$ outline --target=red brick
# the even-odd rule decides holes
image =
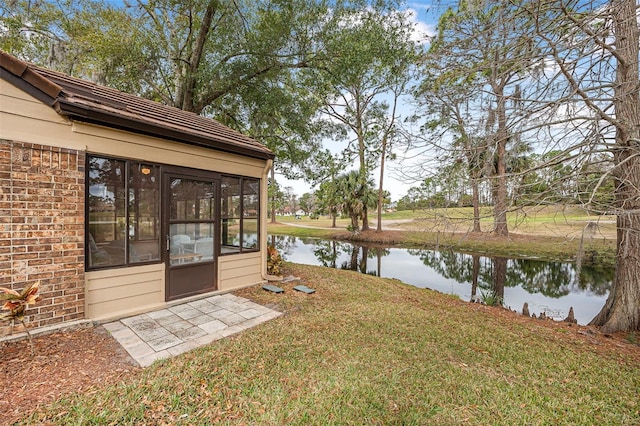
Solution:
[[[36,326],[53,324],[73,318],[82,318],[84,311],[84,172],[85,153],[67,149],[12,141],[0,140],[0,284],[18,289],[35,280],[41,280],[40,300],[28,318]]]
[[[53,312],[48,312],[46,313],[39,313],[31,316],[31,322],[41,321],[53,318]]]

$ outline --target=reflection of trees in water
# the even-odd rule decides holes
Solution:
[[[540,293],[548,297],[557,298],[564,296],[570,293],[572,288],[572,283],[575,282],[575,267],[569,263],[547,262],[535,260],[515,259],[511,261],[511,272],[516,282],[520,282],[523,288],[530,293]]]
[[[289,236],[275,235],[271,235],[269,244],[275,246],[284,260],[286,260],[286,256],[291,254],[295,248],[297,240],[297,237]]]
[[[495,292],[497,296],[504,297],[504,288],[520,286],[529,293],[539,293],[552,298],[559,298],[575,291],[588,291],[599,296],[606,295],[610,288],[614,272],[612,268],[582,266],[579,281],[574,263],[550,262],[532,259],[512,259],[466,254],[449,250],[441,251],[406,249],[408,253],[419,258],[423,264],[433,269],[445,278],[452,279],[460,283],[471,283],[471,299],[475,299],[479,293]],[[381,276],[382,258],[390,254],[389,248],[366,245],[356,245],[346,242],[317,239],[303,239],[287,236],[271,236],[270,243],[275,245],[284,258],[294,250],[298,241],[313,247],[313,253],[321,266],[357,271],[367,274]],[[371,259],[376,259],[375,265],[371,265]],[[339,264],[337,260],[347,258]]]
[[[474,303],[477,299],[477,290],[479,282],[480,262],[480,256],[476,255],[472,255],[472,278],[471,282],[472,286],[471,292],[471,296],[470,300]]]
[[[580,279],[578,284],[578,288],[585,291],[589,291],[598,296],[604,296],[608,294],[611,287],[611,283],[613,282],[615,272],[614,268],[607,268],[600,266],[585,266],[583,265],[581,270]]]
[[[419,258],[423,264],[433,269],[445,278],[452,279],[460,283],[472,282],[472,294],[475,295],[473,284],[482,289],[492,289],[492,275],[491,258],[474,255],[474,256],[448,250],[443,251],[423,250],[416,250],[408,249],[408,253]]]
[[[495,300],[495,304],[502,305],[504,300],[504,289],[507,282],[507,267],[508,259],[501,257],[492,258],[493,272],[492,279],[493,277],[493,286],[492,293]]]
[[[351,248],[350,258],[342,263],[340,267],[342,269],[351,270],[374,276],[380,276],[381,270],[381,258],[390,255],[390,249],[380,247],[363,245],[353,245],[349,244]],[[369,270],[368,265],[370,259],[377,259],[375,269]]]
[[[343,253],[347,253],[351,248],[351,245],[347,243],[330,240],[313,240],[313,253],[322,266],[334,268],[337,268],[337,260]]]
[[[357,271],[376,276],[380,276],[382,257],[386,256],[390,254],[390,250],[386,248],[366,245],[356,245],[351,243],[332,240],[312,239],[301,239],[300,241],[305,245],[314,247],[312,251],[319,264],[326,267]],[[271,236],[271,243],[274,244],[286,260],[286,255],[291,254],[296,247],[297,237],[279,236]],[[373,270],[369,270],[369,261],[372,259],[377,259],[376,265]],[[343,255],[348,257],[338,265],[338,261]]]
[[[472,286],[472,299],[476,298],[478,289],[495,292],[497,296],[504,296],[504,287],[511,287],[520,286],[529,293],[540,293],[548,297],[557,298],[564,296],[576,290],[589,291],[597,295],[605,295],[610,289],[614,271],[609,268],[582,266],[579,282],[576,278],[576,269],[574,263],[552,262],[530,259],[510,259],[498,257],[493,258],[484,256],[472,255],[450,251],[439,252],[430,250],[407,250],[410,254],[419,257],[423,264],[432,268],[442,276],[461,283],[470,282]]]

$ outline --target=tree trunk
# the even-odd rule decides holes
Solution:
[[[362,231],[365,231],[370,229],[369,225],[368,216],[368,207],[365,205],[363,209],[362,218]]]
[[[355,113],[356,117],[355,129],[358,142],[358,149],[359,165],[360,177],[364,183],[367,181],[366,176],[368,175],[366,161],[366,147],[364,138],[365,130],[362,123],[363,112],[360,101],[359,93],[356,93],[356,109]],[[363,202],[362,219],[362,231],[369,230],[368,215],[368,207],[365,202],[367,197],[364,191],[360,195],[363,197],[362,202]]]
[[[177,107],[183,110],[193,112],[197,114],[202,113],[201,108],[197,108],[194,102],[194,94],[196,93],[198,84],[197,75],[203,56],[204,48],[216,9],[217,1],[210,1],[206,9],[196,38],[193,46],[193,50],[189,58],[185,61],[184,70],[180,79],[180,87],[177,92],[176,101]]]
[[[478,183],[477,179],[472,179],[472,193],[473,215],[473,227],[472,232],[481,232],[480,221],[479,197],[479,192]]]
[[[356,214],[352,213],[350,214],[351,222],[352,232],[358,232],[359,230],[359,225],[358,220],[359,222],[359,216]]]
[[[388,138],[384,137],[382,143],[382,147],[380,171],[379,184],[378,190],[377,209],[377,232],[382,232],[382,215],[383,193],[383,186],[384,172],[386,151],[387,139]]]
[[[606,333],[612,333],[618,331],[640,330],[640,213],[630,213],[624,216],[620,215],[617,220],[618,233],[617,238],[616,271],[613,285],[603,308],[589,324],[601,326],[601,330]]]
[[[640,118],[638,89],[640,82],[638,63],[640,34],[636,18],[636,7],[635,0],[613,0],[611,4],[614,23],[615,44],[617,56],[616,84],[614,88],[614,102],[616,122],[616,145],[614,149],[614,155],[616,186],[615,193],[617,216],[617,239],[616,270],[614,282],[608,298],[603,308],[590,324],[601,326],[603,332],[640,330],[640,161],[638,149],[640,138]]]
[[[494,234],[501,236],[508,236],[509,233],[507,224],[506,213],[506,190],[505,176],[495,176],[492,185],[492,196],[494,204]]]
[[[276,205],[275,200],[276,199],[272,200],[271,213],[271,223],[276,223]],[[275,168],[272,164],[271,171],[271,182],[275,189]],[[274,191],[272,191],[273,195]]]
[[[494,234],[502,236],[508,236],[509,232],[508,230],[506,213],[507,213],[506,165],[506,146],[508,138],[508,133],[506,119],[506,100],[504,94],[504,89],[501,84],[496,91],[497,101],[497,106],[496,113],[498,122],[497,135],[496,133],[497,142],[494,172],[494,179],[492,183],[492,192],[494,207]]]

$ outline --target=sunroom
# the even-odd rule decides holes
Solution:
[[[8,172],[5,191],[12,200],[3,211],[8,247],[5,253],[9,262],[0,265],[11,277],[0,284],[20,288],[38,279],[45,299],[32,319],[39,325],[80,318],[107,319],[153,309],[175,300],[212,292],[222,292],[261,282],[266,278],[266,211],[267,175],[275,155],[263,145],[215,121],[73,77],[29,64],[0,51],[0,130],[1,166]],[[22,234],[28,222],[38,222],[37,233]]]

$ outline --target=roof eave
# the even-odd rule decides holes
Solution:
[[[0,78],[6,81],[12,85],[22,90],[26,93],[32,96],[41,102],[48,106],[53,107],[57,99],[39,88],[4,68],[0,66]]]
[[[51,105],[52,100],[56,98],[62,90],[60,86],[49,80],[31,69],[28,64],[0,50],[0,77],[6,80],[17,87],[25,89],[31,94],[37,94],[38,99]]]
[[[212,139],[176,130],[166,126],[156,125],[143,121],[125,117],[102,110],[93,109],[86,106],[79,106],[74,103],[59,98],[54,106],[59,113],[71,118],[96,124],[114,127],[123,130],[160,138],[173,140],[178,142],[209,149],[213,149],[263,160],[274,159],[276,155],[265,148],[265,150],[253,149],[232,144],[222,140],[215,139],[216,147],[211,145]]]

